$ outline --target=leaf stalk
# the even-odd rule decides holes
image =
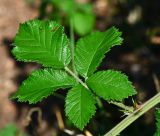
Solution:
[[[89,90],[89,88],[86,83],[85,83],[73,72],[67,67],[65,67],[65,70],[72,76],[83,86],[88,90]],[[130,112],[129,113],[133,112],[134,108],[133,110],[133,107],[127,106],[122,103],[116,102],[110,101],[112,102],[108,102],[115,105],[125,110],[126,111]]]
[[[83,86],[87,89],[89,89],[87,85],[73,72],[67,67],[65,67],[65,70],[72,76]]]
[[[125,109],[127,112],[132,113],[134,111],[134,107],[130,106],[127,106],[122,103],[121,103],[114,101],[112,101],[108,102],[119,107],[122,109]]]
[[[130,114],[123,120],[112,129],[103,136],[116,136],[118,135],[127,127],[137,119],[149,110],[159,103],[160,103],[160,93],[157,94],[150,99],[139,107],[139,108],[132,113]]]
[[[72,66],[73,72],[77,75],[78,75],[75,67],[74,55],[75,53],[75,42],[74,31],[74,27],[73,20],[71,17],[70,22],[70,39],[71,43],[70,44],[71,54],[72,62]]]

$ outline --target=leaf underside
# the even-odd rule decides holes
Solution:
[[[105,71],[101,71],[94,74],[90,77],[87,80],[87,85],[99,96],[103,98],[108,101],[111,100],[121,101],[125,98],[128,98],[128,96],[132,96],[132,95],[136,94],[136,92],[130,81],[128,80],[127,76],[117,71],[109,70]]]
[[[18,60],[28,62],[36,62],[42,64],[42,65],[47,67],[62,68],[70,62],[70,51],[68,47],[69,46],[69,42],[66,35],[65,36],[63,27],[55,22],[51,21],[46,21],[32,20],[20,25],[19,31],[16,35],[14,42],[14,46],[13,53]]]
[[[79,129],[83,130],[84,126],[88,123],[91,118],[95,113],[96,110],[94,97],[93,97],[92,93],[81,85],[77,85],[70,90],[69,91],[66,98],[65,106],[65,110],[66,114],[69,118]]]
[[[42,100],[44,98],[45,98],[50,95],[58,89],[63,88],[68,88],[76,84],[76,82],[73,78],[68,75],[63,71],[59,70],[47,69],[43,69],[45,70],[39,70],[35,71],[30,75],[28,79],[26,79],[20,87],[18,91],[14,94],[13,98],[18,98],[18,101],[24,102],[28,101],[30,104],[35,103]]]
[[[114,27],[113,27],[111,28],[105,32],[95,32],[90,35],[80,39],[77,43],[75,54],[75,62],[76,68],[80,75],[86,78],[93,74],[93,73],[99,65],[103,58],[104,58],[104,54],[108,52],[112,46],[119,45],[122,43],[121,32],[120,32]]]

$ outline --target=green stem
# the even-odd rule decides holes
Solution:
[[[107,133],[103,136],[117,136],[119,134],[127,127],[137,119],[149,110],[159,103],[160,103],[160,93],[157,94],[142,105],[139,107],[141,108],[139,108],[129,115],[117,125]]]
[[[95,99],[96,97],[96,101],[99,108],[102,109],[103,108],[103,104],[100,98],[96,96]]]
[[[88,90],[89,90],[89,88],[86,83],[85,83],[73,72],[67,67],[65,67],[65,70],[72,76],[83,86]],[[125,111],[132,112],[133,112],[133,108],[125,105],[123,103],[113,102],[111,100],[110,104],[111,103],[125,110]]]
[[[74,31],[74,26],[73,21],[74,20],[70,19],[70,43],[71,41],[70,45],[71,53],[72,63],[72,67],[73,71],[77,76],[77,72],[75,68],[74,58],[75,50],[75,46],[74,42],[75,44]]]
[[[87,89],[89,89],[87,85],[73,72],[67,67],[65,67],[65,70],[72,76],[81,84]]]
[[[130,106],[127,106],[122,103],[121,103],[114,101],[110,101],[109,103],[113,104],[121,108],[121,109],[125,109],[127,112],[132,113],[134,110],[134,108]]]

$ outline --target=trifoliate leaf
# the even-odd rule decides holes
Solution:
[[[82,77],[87,77],[91,75],[96,69],[97,68],[104,57],[104,54],[108,52],[112,46],[119,45],[122,43],[121,32],[119,32],[114,26],[107,31],[105,32],[97,32],[93,33],[90,35],[80,39],[77,43],[77,45],[75,55],[75,62],[76,68],[80,75],[84,76]]]
[[[46,21],[32,20],[20,25],[19,31],[16,35],[14,42],[15,48],[14,46],[13,53],[17,59],[21,61],[36,62],[48,67],[61,68],[62,68],[70,62],[70,50],[68,49],[69,43],[67,37],[64,33],[63,27],[56,23],[57,22],[50,21]]]
[[[69,91],[66,98],[66,104],[65,102],[66,110],[65,108],[66,114],[69,118],[79,129],[83,130],[83,129],[89,121],[92,116],[94,115],[96,110],[94,97],[93,97],[92,93],[81,85],[78,85],[76,86],[70,90]]]
[[[155,134],[153,135],[156,136],[160,136],[160,109],[157,109],[156,114],[156,118],[157,124],[156,122],[157,129]]]
[[[133,95],[137,93],[136,92],[130,81],[128,80],[127,76],[117,71],[109,70],[106,71],[98,72],[93,75],[86,80],[88,81],[86,81],[89,87],[99,96],[105,99],[106,100],[111,100],[122,101],[123,99]]]
[[[76,32],[80,35],[84,35],[90,33],[93,29],[95,22],[95,18],[93,13],[87,13],[79,12],[75,12],[73,15],[73,21],[75,29]]]
[[[39,70],[35,71],[31,74],[27,80],[25,80],[13,97],[14,98],[18,98],[18,100],[22,102],[29,101],[29,103],[35,103],[42,100],[44,98],[45,98],[50,95],[58,89],[63,88],[67,88],[72,86],[76,84],[76,82],[73,78],[68,75],[63,71],[59,70],[47,69],[43,69],[45,70]]]

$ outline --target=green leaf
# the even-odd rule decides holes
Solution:
[[[76,86],[70,90],[69,91],[66,98],[66,102],[65,106],[66,108],[65,110],[66,114],[69,118],[79,129],[83,130],[83,129],[89,121],[92,116],[94,115],[96,110],[94,97],[93,97],[92,93],[81,85],[78,85]]]
[[[75,6],[77,6],[74,0],[51,0],[54,5],[55,6],[65,13],[65,14],[70,15],[74,12],[75,8]]]
[[[68,47],[69,46],[69,42],[66,35],[64,34],[64,30],[62,26],[61,26],[55,22],[51,21],[46,21],[32,20],[20,25],[19,31],[16,35],[14,42],[15,48],[14,46],[13,53],[17,59],[21,61],[36,62],[41,64],[44,66],[58,68],[62,68],[70,62],[70,51]]]
[[[65,17],[65,21],[67,25],[71,21],[69,20],[73,20],[74,28],[76,32],[80,35],[84,35],[90,33],[92,31],[95,24],[95,16],[93,12],[93,5],[90,3],[79,3],[73,0],[52,0],[52,1],[54,5],[59,11],[58,13],[61,13],[62,11],[62,14],[61,18]]]
[[[123,99],[133,95],[137,93],[136,92],[130,81],[128,80],[127,76],[117,71],[109,70],[105,71],[101,71],[96,73],[87,79],[87,85],[99,96],[105,99],[106,100],[111,100],[122,101]]]
[[[29,101],[30,105],[32,103],[35,103],[42,100],[44,98],[45,98],[50,95],[58,89],[63,88],[67,88],[72,86],[76,84],[76,82],[73,78],[68,75],[63,71],[59,70],[47,69],[43,69],[45,70],[39,70],[35,71],[30,75],[28,79],[24,81],[22,85],[21,85],[19,89],[13,97],[14,98],[18,98],[18,100],[22,102]]]
[[[155,134],[153,135],[156,136],[160,136],[160,109],[157,109],[156,114],[156,118],[157,124],[156,122],[157,129]]]
[[[75,29],[76,32],[80,35],[85,35],[91,32],[93,29],[95,23],[95,19],[94,14],[90,13],[76,12],[73,14],[73,22]]]
[[[91,14],[92,13],[93,15],[93,7],[94,7],[93,3],[90,2],[86,3],[78,3],[77,1],[76,6],[77,11],[79,11],[85,13],[90,13]]]
[[[103,58],[104,58],[104,54],[108,52],[112,46],[119,45],[122,43],[121,32],[119,32],[114,26],[107,31],[105,32],[97,32],[93,33],[90,35],[80,39],[77,43],[77,45],[75,55],[75,62],[76,68],[80,75],[86,78],[87,77],[93,74],[93,73],[99,65]]]

